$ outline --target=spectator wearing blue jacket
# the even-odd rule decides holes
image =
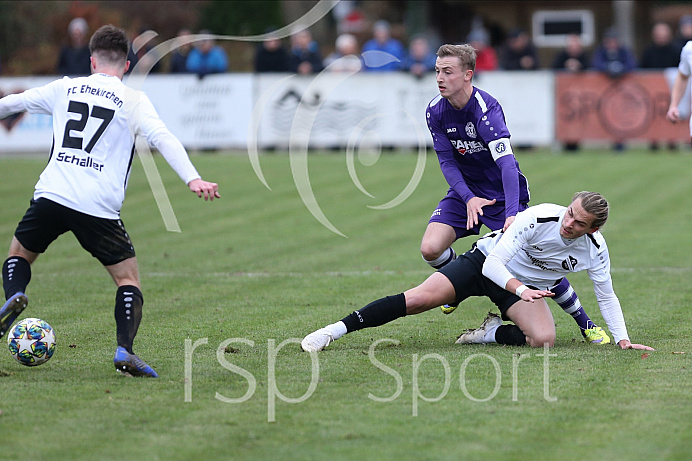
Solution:
[[[186,61],[186,65],[188,72],[195,73],[201,78],[209,74],[216,73],[222,73],[227,71],[229,67],[227,55],[224,49],[217,45],[213,37],[209,31],[200,31],[201,35],[210,34],[209,39],[204,40],[197,42],[197,44],[189,53]]]
[[[410,39],[408,56],[403,60],[403,69],[418,78],[422,77],[426,74],[435,70],[437,55],[431,48],[428,38],[424,35],[417,35]]]
[[[391,36],[391,28],[387,21],[382,20],[376,22],[373,27],[373,38],[365,43],[362,49],[365,66],[364,71],[393,71],[402,70],[406,54],[405,46],[398,40]]]
[[[620,43],[619,35],[616,29],[612,27],[606,30],[604,34],[602,43],[594,52],[592,63],[593,68],[603,72],[611,78],[617,78],[637,68],[637,63],[636,58],[632,50]]]

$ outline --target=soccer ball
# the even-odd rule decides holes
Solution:
[[[54,354],[56,341],[54,331],[48,323],[40,319],[34,318],[26,318],[17,323],[9,332],[8,337],[8,344],[10,352],[15,359],[24,366],[38,366],[48,361]]]

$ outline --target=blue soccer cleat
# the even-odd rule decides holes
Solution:
[[[2,338],[22,311],[28,306],[28,297],[23,293],[19,292],[9,298],[5,303],[0,310],[0,338]]]
[[[123,346],[118,346],[114,358],[114,364],[117,371],[127,376],[140,376],[157,378],[158,374],[147,364],[136,355],[134,354],[130,354]]]

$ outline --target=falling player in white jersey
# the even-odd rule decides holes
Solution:
[[[550,310],[544,298],[554,296],[549,287],[555,286],[555,281],[569,273],[586,270],[593,283],[596,297],[604,319],[619,348],[653,350],[648,346],[630,343],[621,307],[612,286],[609,255],[605,240],[598,230],[607,220],[609,207],[607,202],[600,194],[592,192],[576,193],[569,207],[547,204],[537,205],[519,213],[506,232],[494,232],[481,239],[468,251],[433,274],[420,285],[400,294],[379,299],[354,312],[340,321],[315,331],[304,338],[300,346],[307,351],[319,351],[345,334],[368,327],[376,327],[406,315],[421,313],[442,304],[461,301],[472,296],[487,296],[497,305],[504,319],[515,323],[504,325],[500,316],[491,313],[479,329],[467,331],[458,338],[457,343],[497,343],[511,345],[529,345],[533,347],[553,346],[556,337],[555,324]]]
[[[108,24],[97,30],[90,41],[92,75],[85,77],[60,79],[46,85],[0,99],[0,118],[23,111],[53,115],[53,144],[49,160],[35,187],[35,192],[29,208],[17,227],[2,272],[6,302],[0,311],[0,338],[9,329],[12,323],[28,304],[26,289],[31,277],[31,265],[59,235],[71,230],[83,247],[103,264],[117,285],[115,308],[117,343],[114,363],[117,370],[128,375],[158,377],[157,373],[132,351],[133,343],[142,315],[143,298],[134,248],[120,218],[120,213],[135,151],[135,136],[142,136],[160,151],[166,160],[193,192],[208,201],[220,197],[217,184],[204,181],[193,166],[183,145],[164,125],[147,96],[124,85],[122,79],[130,64],[127,59],[129,44],[124,31]]]

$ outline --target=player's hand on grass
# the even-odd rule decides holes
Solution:
[[[618,342],[618,346],[622,349],[634,349],[652,351],[656,351],[653,348],[645,345],[639,344],[634,344],[629,341],[630,340],[624,340],[624,339]]]
[[[196,193],[199,198],[204,197],[205,201],[209,200],[213,200],[215,198],[220,198],[218,191],[218,185],[219,184],[205,181],[200,178],[191,181],[187,184],[192,192]]]
[[[467,203],[467,225],[466,229],[468,230],[472,228],[477,225],[479,221],[477,216],[483,216],[482,206],[492,205],[496,203],[496,199],[490,200],[478,197],[472,197]]]

